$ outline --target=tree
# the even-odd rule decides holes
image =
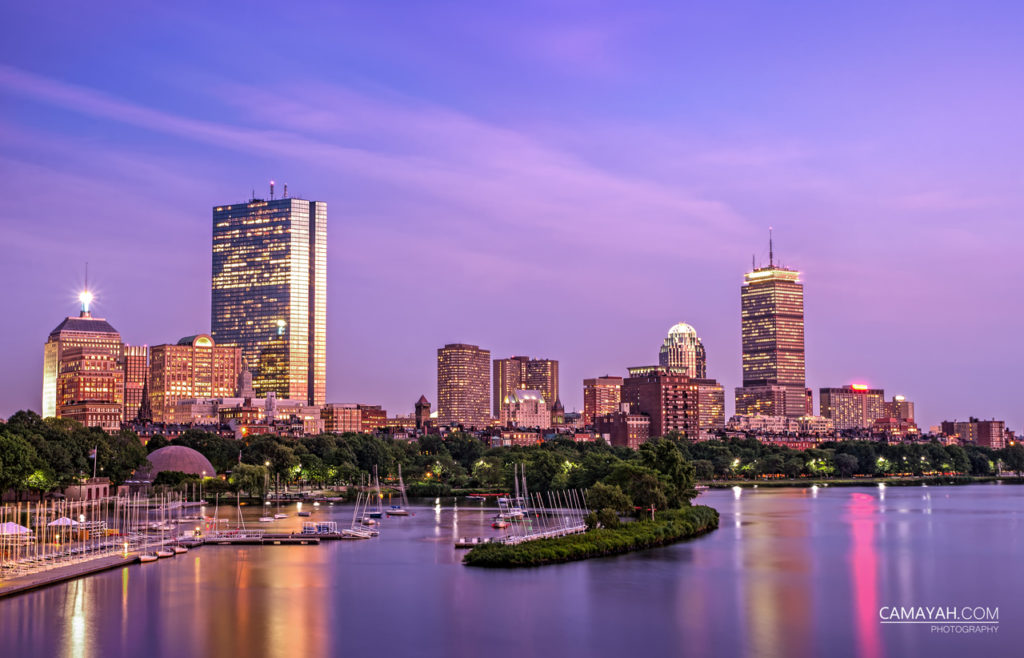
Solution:
[[[611,485],[598,482],[593,485],[586,493],[586,501],[587,507],[593,510],[599,510],[607,508],[619,513],[627,513],[631,511],[633,506],[632,502],[618,485]]]
[[[13,433],[3,430],[0,434],[0,493],[9,490],[19,492],[27,488],[27,482],[29,478],[41,464],[34,448],[27,440]]]
[[[245,491],[251,497],[263,498],[266,492],[266,488],[268,477],[268,472],[265,467],[241,463],[237,463],[233,469],[229,481],[235,488],[238,492]]]
[[[858,460],[855,456],[845,453],[842,453],[835,455],[834,460],[837,473],[842,477],[849,477],[858,469]]]
[[[803,473],[805,466],[805,461],[798,456],[794,456],[787,460],[783,465],[783,473],[790,478],[797,478]]]
[[[651,508],[664,509],[668,508],[668,500],[665,494],[662,482],[657,471],[634,463],[624,462],[617,465],[611,474],[605,479],[605,483],[618,485],[621,489],[631,500],[634,506],[639,507],[638,514],[644,514]]]
[[[1015,472],[1019,477],[1024,469],[1024,445],[1016,443],[1002,450],[1002,459],[1007,469]]]

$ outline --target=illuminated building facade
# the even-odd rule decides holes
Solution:
[[[891,401],[884,403],[884,417],[914,423],[914,402],[906,400],[905,396],[901,395],[895,395]]]
[[[359,404],[361,431],[364,433],[373,433],[382,428],[386,427],[387,415],[386,411],[379,405],[373,405]]]
[[[492,412],[495,417],[500,417],[502,404],[514,391],[525,389],[540,391],[550,408],[559,400],[559,361],[549,359],[534,359],[524,356],[515,356],[508,359],[496,359],[493,363],[493,399]]]
[[[490,352],[475,345],[461,344],[449,344],[437,350],[438,423],[445,425],[459,424],[468,427],[484,428],[490,424],[489,402],[490,384]]]
[[[63,350],[59,364],[57,396],[58,400],[57,416],[75,420],[89,427],[100,427],[109,432],[116,432],[120,427],[123,411],[124,374],[120,357],[113,353],[106,345],[69,347]]]
[[[182,338],[177,344],[158,345],[151,348],[150,355],[149,395],[155,422],[175,423],[175,408],[178,400],[189,399],[228,398],[236,394],[241,368],[241,348],[234,346],[217,345],[209,335],[198,335]]]
[[[836,431],[851,429],[870,429],[876,420],[885,416],[884,389],[870,389],[867,385],[853,384],[840,388],[821,388],[819,394],[819,402],[821,415],[832,420]]]
[[[149,373],[149,348],[145,345],[129,345],[125,344],[123,350],[124,376],[124,403],[123,420],[127,422],[135,420],[141,404]]]
[[[659,437],[671,432],[678,432],[690,439],[698,439],[700,434],[699,399],[699,381],[667,369],[656,367],[630,368],[630,376],[622,381],[622,404],[628,404],[630,413],[646,414],[650,419],[650,436]]]
[[[584,425],[591,425],[596,417],[612,413],[618,410],[622,400],[621,393],[623,377],[606,375],[601,377],[585,379],[583,383],[584,387],[583,395],[584,399],[582,421]]]
[[[104,319],[92,317],[90,310],[92,295],[86,290],[79,296],[82,306],[78,317],[68,316],[51,332],[44,346],[44,366],[41,409],[43,417],[62,417],[61,407],[70,412],[70,404],[88,401],[96,403],[123,405],[123,372],[117,377],[107,371],[120,368],[124,347],[119,332]],[[109,389],[114,379],[118,380],[121,388],[115,392]],[[76,413],[79,418],[95,418],[95,414]],[[105,423],[109,412],[105,410],[102,414]],[[94,425],[100,422],[90,419]]]
[[[772,253],[769,266],[755,269],[746,273],[741,291],[743,387],[736,389],[736,413],[741,415],[764,414],[797,417],[808,414],[805,380],[804,293],[799,272],[774,265]]]
[[[690,325],[685,323],[678,323],[671,327],[659,351],[659,365],[666,367],[670,367],[690,377],[699,378],[706,378],[706,354],[705,349],[697,334],[696,330]]]
[[[997,449],[1002,449],[1006,447],[1006,441],[1007,433],[1004,420],[981,420],[971,416],[968,421],[942,421],[941,426],[942,433],[948,436],[955,437],[963,444],[970,444]]]
[[[508,426],[525,428],[546,429],[551,428],[551,411],[540,390],[517,389],[507,396],[501,407],[499,419],[502,426]]]
[[[320,406],[325,402],[326,361],[326,282],[327,208],[326,203],[286,197],[274,200],[254,199],[246,203],[214,207],[213,212],[212,288],[211,311],[212,336],[217,344],[241,347],[242,360],[252,372],[254,392],[261,397],[274,392],[279,398],[305,400],[308,404]]]
[[[725,429],[725,398],[724,387],[715,380],[704,378],[696,379],[698,390],[698,423],[699,429],[698,440],[705,440],[714,438],[718,432]]]

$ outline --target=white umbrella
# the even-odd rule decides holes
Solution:
[[[0,525],[0,535],[21,535],[30,533],[29,528],[20,525],[14,522],[7,522]]]
[[[79,525],[79,523],[70,518],[66,517],[61,517],[47,524],[48,527],[59,526],[75,526]]]

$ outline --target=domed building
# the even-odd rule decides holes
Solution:
[[[692,378],[706,378],[706,356],[705,349],[700,340],[695,329],[689,324],[681,322],[671,327],[659,353],[659,365],[672,368]]]
[[[147,482],[153,482],[159,473],[165,471],[180,472],[203,477],[212,477],[216,475],[216,471],[208,459],[196,450],[184,446],[174,445],[169,445],[154,451],[148,455],[150,467],[142,467],[136,471],[133,480]]]

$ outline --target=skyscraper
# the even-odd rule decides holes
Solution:
[[[585,425],[591,425],[596,417],[616,412],[620,408],[621,398],[621,392],[623,381],[622,377],[606,375],[601,377],[587,379],[583,381],[584,386],[583,421]]]
[[[659,365],[672,368],[690,377],[699,378],[706,378],[706,354],[705,349],[695,330],[691,325],[680,322],[671,327],[661,347],[659,354]]]
[[[774,265],[773,251],[770,247],[769,267],[756,268],[746,274],[741,289],[743,386],[736,389],[736,413],[744,415],[760,414],[798,417],[807,414],[807,392],[805,385],[804,314],[803,287],[797,271]]]
[[[461,344],[449,344],[437,350],[438,423],[443,424],[459,424],[469,427],[483,428],[489,424],[488,400],[490,385],[490,352],[475,345]]]
[[[129,345],[125,344],[123,349],[124,359],[124,404],[123,421],[128,422],[135,420],[143,398],[143,394],[149,374],[149,348],[145,345]]]
[[[261,397],[273,392],[280,398],[303,400],[314,406],[325,402],[326,359],[326,237],[327,208],[324,202],[287,197],[274,200],[272,183],[270,200],[253,199],[245,203],[214,207],[213,212],[213,232],[211,322],[213,339],[219,345],[241,347],[243,363],[252,371],[254,392]]]
[[[514,391],[524,389],[537,390],[541,392],[549,408],[553,408],[559,400],[559,361],[550,359],[535,359],[525,356],[514,356],[507,359],[495,359],[493,363],[493,401],[492,412],[495,417],[500,417],[502,404]]]
[[[50,334],[44,348],[44,366],[42,396],[42,417],[61,417],[71,410],[69,405],[90,402],[104,405],[102,415],[104,424],[112,428],[109,406],[116,404],[120,416],[124,393],[123,372],[120,376],[110,373],[121,366],[124,349],[120,334],[105,319],[92,317],[90,307],[93,297],[86,289],[80,294],[81,310],[78,317],[67,316]],[[79,419],[84,419],[79,408],[75,414]]]

